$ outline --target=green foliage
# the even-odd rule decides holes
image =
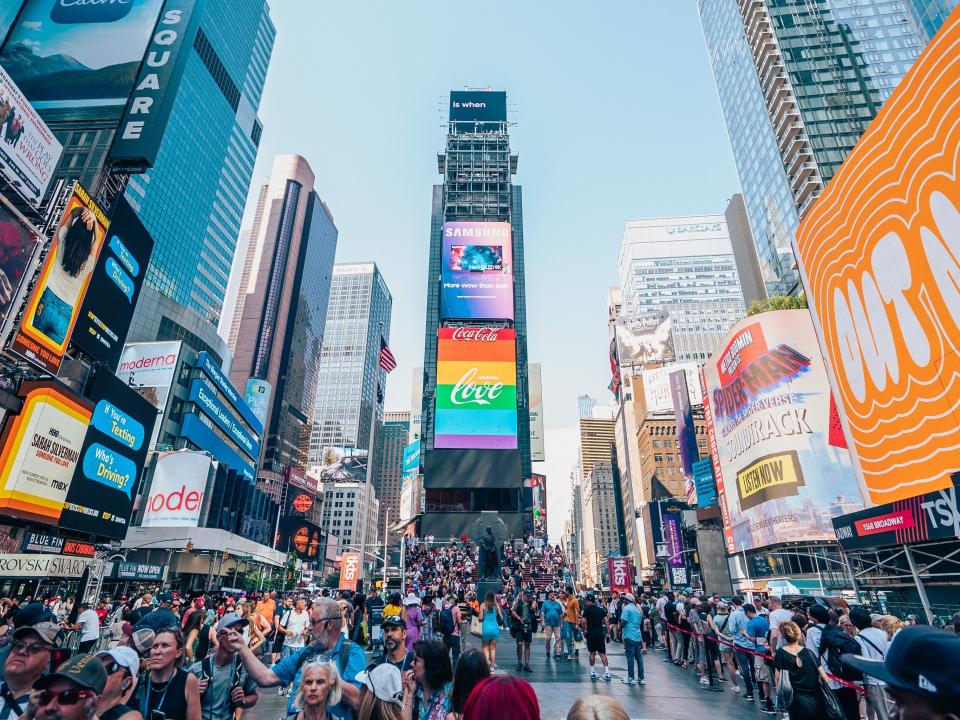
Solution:
[[[339,578],[338,574],[334,573],[330,573],[324,578],[323,582],[323,586],[327,588],[334,589],[339,586]]]
[[[808,304],[804,293],[796,296],[773,296],[764,301],[753,301],[748,308],[747,315],[752,316],[769,311],[799,309],[808,309]]]

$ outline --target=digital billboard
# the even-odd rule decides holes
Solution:
[[[832,541],[835,537],[829,517],[863,508],[862,497],[847,451],[830,445],[830,388],[809,313],[805,309],[765,312],[738,322],[702,370],[706,392],[704,411],[727,551],[731,553],[786,542]]]
[[[638,373],[642,379],[644,399],[648,413],[668,413],[673,414],[675,411],[670,379],[671,374],[676,371],[683,370],[686,375],[688,397],[693,405],[700,405],[702,400],[702,393],[699,381],[699,366],[691,361],[682,363],[672,363],[662,367],[642,370]]]
[[[0,62],[34,107],[43,114],[46,109],[111,109],[116,115],[126,102],[134,85],[138,70],[157,20],[162,0],[130,0],[126,2],[79,2],[75,0],[28,0],[3,46]]]
[[[463,91],[451,91],[449,101],[449,121],[456,122],[500,123],[507,121],[506,93],[501,91],[465,90]]]
[[[59,526],[81,532],[119,539],[124,539],[147,453],[148,442],[157,418],[156,410],[148,401],[104,368],[96,374],[86,394],[94,406],[87,432],[60,517]]]
[[[124,347],[117,368],[116,375],[118,379],[132,387],[159,411],[149,445],[149,449],[156,445],[181,351],[182,341],[162,341],[158,342],[147,342],[127,343]]]
[[[81,307],[71,342],[95,359],[103,362],[112,368],[119,362],[148,263],[151,258],[154,240],[121,193],[111,216],[106,241],[94,268],[89,287]]]
[[[421,458],[421,441],[417,440],[412,443],[404,447],[402,455],[402,468],[403,480],[407,481],[415,478],[419,475]]]
[[[39,233],[20,217],[4,200],[0,198],[0,318],[5,318],[10,310],[22,282],[40,245],[41,239]]]
[[[530,431],[530,453],[532,462],[545,462],[545,440],[541,367],[540,363],[529,363],[528,368],[528,376]]]
[[[11,186],[29,203],[34,206],[38,205],[43,197],[62,154],[62,146],[4,69],[0,65],[0,139],[0,171]]]
[[[498,328],[476,328],[457,327],[438,329],[436,402],[434,447],[469,449],[517,449],[516,343],[514,330]]]
[[[244,400],[251,411],[260,423],[262,427],[266,427],[266,420],[272,393],[272,385],[266,380],[252,378],[247,380],[245,391]]]
[[[957,172],[957,149],[960,144],[960,71],[960,13],[954,12],[909,70],[799,226],[795,239],[796,254],[847,439],[866,494],[873,503],[883,504],[949,487],[951,473],[960,467],[960,444],[956,439],[960,403],[960,293],[956,290],[960,269],[960,177]]]
[[[49,249],[39,277],[27,302],[19,328],[11,344],[11,350],[46,372],[56,376],[69,342],[107,231],[108,221],[102,210],[81,185],[77,184],[65,208]]]
[[[145,511],[141,525],[145,527],[198,527],[211,463],[208,453],[181,450],[176,452],[161,453],[155,463],[153,475],[145,505]]]
[[[0,508],[5,514],[56,526],[78,461],[91,415],[91,404],[53,381],[32,382],[24,381],[19,392],[24,402],[19,413],[8,420],[0,437]]]
[[[320,464],[312,467],[310,474],[317,478],[321,482],[334,482],[341,481],[366,482],[368,473],[368,450],[357,448],[327,446],[322,449]]]
[[[279,535],[277,548],[284,552],[296,551],[299,559],[307,561],[319,560],[319,552],[322,544],[323,536],[321,528],[315,524],[297,517],[285,517],[280,520],[278,525]]]
[[[539,538],[547,538],[547,509],[546,476],[542,474],[532,473],[530,480],[532,507],[533,531],[534,537]]]
[[[514,318],[512,252],[512,230],[509,222],[448,222],[442,226],[442,254],[440,312],[442,319],[482,319],[493,320]]]

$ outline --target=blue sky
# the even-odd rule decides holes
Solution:
[[[550,537],[558,539],[569,508],[569,474],[576,456],[577,395],[587,392],[608,403],[606,289],[617,282],[617,257],[624,223],[628,218],[721,212],[739,186],[693,0],[623,0],[590,4],[523,0],[456,3],[421,0],[403,3],[271,0],[271,13],[278,33],[260,114],[265,126],[253,186],[266,180],[275,153],[299,153],[309,160],[317,176],[316,187],[334,214],[339,230],[338,261],[376,260],[385,276],[394,299],[391,344],[400,366],[388,379],[386,409],[409,409],[412,367],[422,363],[431,187],[440,181],[435,157],[444,144],[444,115],[449,89],[486,85],[507,92],[513,151],[519,154],[518,184],[523,185],[530,360],[543,362],[549,517]]]

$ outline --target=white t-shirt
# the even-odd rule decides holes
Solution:
[[[305,644],[304,634],[309,625],[309,616],[306,611],[299,613],[294,610],[289,612],[289,619],[285,618],[287,614],[286,610],[281,618],[281,624],[284,618],[288,620],[283,626],[292,634],[285,637],[283,645],[290,647],[303,647]]]
[[[99,638],[99,626],[100,628],[99,618],[95,611],[91,609],[87,609],[79,614],[76,622],[82,626],[81,642],[86,642],[91,640],[95,640]]]
[[[859,632],[855,639],[861,647],[861,655],[868,659],[878,661],[884,661],[889,645],[887,638],[886,632],[881,629],[873,627],[867,627]],[[886,684],[870,675],[865,675],[866,682],[875,685],[882,686]]]
[[[779,634],[779,625],[784,622],[792,621],[793,614],[791,611],[784,608],[778,608],[770,613],[768,620],[771,630],[777,627],[777,638],[776,647],[772,650],[776,650],[783,646],[783,638]]]

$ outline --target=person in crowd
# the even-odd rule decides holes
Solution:
[[[294,611],[294,602],[291,596],[282,599],[281,603],[277,607],[272,622],[274,638],[273,644],[271,648],[272,654],[272,663],[276,663],[280,658],[283,651],[283,646],[287,636],[281,629],[281,625],[285,625],[288,621]]]
[[[579,625],[581,610],[579,601],[574,592],[573,586],[567,585],[565,589],[564,611],[563,624],[563,637],[566,647],[566,660],[574,660],[574,643],[576,635],[576,630]]]
[[[792,699],[789,707],[780,709],[788,712],[790,720],[822,720],[825,716],[823,696],[820,690],[820,680],[827,681],[827,676],[818,659],[811,650],[802,644],[803,638],[800,628],[793,621],[786,621],[779,626],[778,635],[782,640],[781,646],[776,652],[773,663],[775,671],[775,686],[780,687],[780,673],[788,672],[792,693]]]
[[[835,624],[836,616],[832,616],[827,608],[819,604],[813,604],[807,612],[812,624],[808,626],[806,633],[806,645],[820,661],[824,671],[828,670],[828,645],[824,640],[825,636],[832,632],[843,632]],[[847,720],[859,720],[859,701],[855,690],[832,678],[828,678],[828,685],[835,693]]]
[[[585,598],[586,602],[582,616],[583,629],[587,644],[587,649],[589,654],[590,678],[595,681],[599,677],[594,667],[595,657],[599,654],[604,669],[603,680],[609,682],[612,678],[609,669],[605,640],[608,633],[608,620],[606,608],[597,603],[593,593],[588,593]]]
[[[141,712],[127,704],[136,689],[140,667],[140,659],[135,651],[128,647],[117,647],[97,654],[106,672],[106,683],[100,694],[95,714],[101,720],[142,720]]]
[[[637,606],[635,596],[631,593],[625,593],[622,597],[624,603],[620,617],[620,627],[627,664],[627,676],[623,678],[622,683],[629,685],[645,685],[645,677],[643,661],[641,652],[642,638],[642,628],[644,621],[649,622],[643,615]]]
[[[32,609],[28,614],[32,617],[46,617],[47,620],[19,627],[15,630],[9,652],[4,660],[0,688],[0,720],[15,720],[25,712],[29,698],[31,689],[49,667],[54,653],[63,643],[64,635],[58,624],[50,621],[54,618],[49,612],[39,613]]]
[[[424,616],[420,608],[420,599],[411,591],[404,600],[405,611],[403,616],[405,620],[407,629],[407,646],[408,650],[413,648],[414,644],[419,640],[426,623]]]
[[[240,603],[237,607],[237,613],[239,617],[248,621],[248,625],[243,630],[243,635],[251,650],[256,654],[260,654],[260,649],[266,641],[266,638],[259,626],[259,616],[253,609],[253,603],[249,601],[245,601]]]
[[[540,621],[544,631],[546,647],[546,659],[560,655],[560,634],[563,612],[563,608],[557,600],[555,590],[550,590],[547,594],[547,598],[540,607]]]
[[[369,625],[367,621],[366,598],[363,594],[357,593],[354,597],[352,613],[350,638],[352,642],[365,648],[369,643]]]
[[[371,647],[380,645],[383,639],[382,635],[381,620],[385,616],[383,612],[385,605],[383,598],[376,591],[371,590],[365,602],[366,615],[370,636],[370,641]]]
[[[94,718],[101,694],[107,682],[107,674],[102,663],[92,654],[77,654],[60,665],[55,672],[40,678],[35,682],[23,720],[88,720]]]
[[[300,709],[294,714],[287,715],[297,720],[333,720],[337,717],[332,710],[340,705],[344,684],[334,661],[315,658],[306,662],[301,670],[301,678],[294,699],[294,705]]]
[[[779,627],[783,622],[792,621],[793,612],[783,607],[782,601],[780,597],[776,595],[772,595],[768,597],[769,616],[768,618],[770,629],[770,648],[771,652],[775,652],[783,644],[779,637]]]
[[[881,628],[874,627],[870,613],[863,606],[854,606],[849,613],[849,618],[858,631],[855,637],[860,647],[860,655],[870,660],[881,662],[885,659],[889,644],[886,634]],[[864,683],[865,698],[868,712],[868,720],[888,720],[887,704],[884,694],[884,685],[882,681],[872,676],[864,676]]]
[[[414,646],[416,660],[413,669],[406,672],[404,676],[404,689],[402,714],[403,720],[445,720],[451,709],[452,681],[453,676],[448,653],[445,646],[437,641],[418,641]]]
[[[383,617],[394,616],[399,616],[405,620],[405,610],[400,593],[395,592],[389,595],[386,605],[383,608]]]
[[[407,650],[406,643],[406,624],[399,615],[383,616],[381,624],[383,635],[384,654],[380,662],[394,666],[402,673],[412,668],[415,656],[412,650]]]
[[[446,720],[462,720],[463,714],[467,699],[477,684],[491,675],[490,667],[483,653],[475,649],[471,649],[461,656],[455,669],[451,697],[451,710]]]
[[[567,720],[630,720],[629,715],[621,704],[611,697],[603,695],[586,695],[577,699],[571,707],[567,715]]]
[[[482,651],[492,671],[496,669],[496,662],[497,644],[500,633],[500,627],[505,624],[495,595],[492,591],[488,591],[481,606],[481,631]]]
[[[732,599],[733,608],[728,623],[729,633],[733,638],[736,662],[741,671],[741,675],[744,685],[744,698],[750,702],[754,702],[754,663],[750,651],[754,651],[754,644],[747,634],[747,625],[749,621],[747,609],[755,614],[756,610],[753,605],[744,603],[741,597],[737,596]]]
[[[888,641],[892,642],[895,635],[901,630],[907,626],[908,624],[894,616],[888,615],[880,617],[880,627],[887,634]]]
[[[761,703],[761,709],[763,713],[773,715],[775,712],[770,691],[770,674],[766,659],[767,649],[767,639],[770,628],[767,616],[759,614],[752,605],[746,604],[743,609],[749,621],[744,632],[753,645],[752,650],[756,654],[752,655],[754,680],[758,691],[758,699]]]
[[[246,670],[259,687],[293,686],[293,694],[288,701],[288,716],[299,709],[294,700],[300,681],[304,664],[314,657],[335,662],[339,675],[343,680],[339,702],[329,710],[338,719],[352,719],[359,702],[359,683],[356,679],[359,672],[365,669],[367,663],[363,649],[349,641],[342,633],[343,620],[337,601],[323,597],[313,603],[310,613],[312,642],[271,667],[265,666],[243,641],[241,635],[237,634],[229,640]]]
[[[402,720],[403,694],[402,672],[392,664],[384,663],[372,667],[358,674],[357,679],[362,685],[357,716],[358,720]]]
[[[846,654],[841,657],[843,663],[885,684],[885,694],[890,700],[889,716],[897,720],[958,720],[960,716],[960,636],[931,626],[918,625],[906,627],[895,635],[888,648],[884,661]]]
[[[682,605],[682,601],[676,598],[672,592],[667,592],[667,601],[664,606],[664,613],[666,621],[669,655],[672,662],[678,666],[683,664],[683,638],[680,628],[680,610]]]
[[[212,626],[205,625],[206,616],[204,612],[195,612],[190,615],[182,629],[185,639],[185,663],[191,664],[199,658],[205,657],[212,645],[208,634],[213,630]],[[205,632],[208,636],[202,644],[201,638]]]
[[[451,664],[454,669],[459,659],[461,647],[461,634],[462,615],[454,595],[449,593],[444,599],[442,607],[438,614],[438,623],[442,641],[451,653]]]
[[[730,690],[739,693],[741,689],[737,683],[736,668],[734,659],[733,638],[729,630],[730,614],[729,610],[730,606],[725,602],[717,602],[715,615],[708,615],[708,621],[716,637],[720,657],[718,662],[726,669],[729,679],[733,683]],[[722,674],[722,669],[718,666],[718,676],[721,682],[729,681]]]
[[[531,647],[533,634],[535,627],[536,610],[533,599],[533,594],[531,588],[524,588],[514,602],[510,610],[512,621],[511,632],[516,640],[517,660],[516,671],[532,671],[529,663],[531,654]]]
[[[507,675],[505,676],[492,676],[480,682],[471,693],[464,708],[463,720],[502,720],[505,716],[504,708],[508,708],[506,715],[512,720],[541,720],[540,709],[536,694],[531,685],[522,678]]]
[[[77,631],[81,633],[78,649],[78,653],[85,654],[90,652],[99,639],[100,625],[100,618],[89,602],[83,600],[79,605],[80,611],[75,624],[68,625],[68,630]]]
[[[145,679],[139,686],[137,707],[145,720],[201,720],[199,683],[196,677],[180,667],[184,652],[184,638],[177,627],[169,627],[156,633],[150,651],[150,668]]]
[[[258,699],[256,683],[250,678],[240,662],[233,647],[236,643],[235,635],[243,635],[242,631],[249,625],[249,619],[240,617],[237,613],[226,613],[216,626],[216,651],[189,666],[188,671],[198,678],[201,701],[202,720],[231,720],[235,715],[235,711],[253,707]]]
[[[692,651],[691,661],[697,669],[700,675],[700,685],[702,689],[714,688],[712,662],[707,653],[707,637],[709,630],[709,626],[705,618],[706,612],[701,609],[701,603],[698,598],[692,597],[689,602],[689,609],[687,613],[687,621],[693,634],[690,644]]]
[[[310,624],[310,617],[305,608],[306,603],[302,597],[296,600],[292,610],[285,611],[278,626],[279,633],[284,636],[281,652],[281,660],[286,659],[300,652],[306,645],[306,637]],[[337,610],[340,614],[342,622],[343,616],[342,611],[338,603]],[[285,688],[281,686],[278,690],[278,695],[282,695]],[[288,686],[286,692],[289,697],[291,690]]]

